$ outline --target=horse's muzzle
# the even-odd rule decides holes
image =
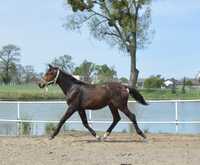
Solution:
[[[41,82],[38,83],[39,88],[43,88],[47,85],[45,83]]]

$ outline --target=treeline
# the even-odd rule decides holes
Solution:
[[[105,64],[101,65],[96,64],[92,62],[85,60],[78,66],[75,66],[71,56],[69,55],[64,55],[54,59],[51,64],[58,67],[67,72],[70,73],[83,81],[90,83],[100,83],[112,81],[119,81],[124,83],[128,83],[128,79],[124,77],[123,77],[119,79],[117,76],[117,72],[114,67],[115,66],[109,67],[109,66]]]
[[[41,77],[43,73],[37,73],[32,65],[26,65],[24,66],[20,64],[21,53],[21,49],[18,46],[11,44],[4,46],[0,49],[0,83],[3,84],[17,84],[34,83],[38,81]],[[112,65],[112,68],[105,64],[103,65],[99,65],[89,61],[85,60],[78,66],[75,65],[71,56],[69,55],[64,55],[56,58],[50,63],[55,66],[56,66],[65,71],[76,76],[80,79],[87,82],[92,83],[101,83],[111,81],[120,81],[124,83],[128,83],[128,79],[124,77],[118,79],[117,74],[117,72]]]
[[[29,65],[24,66],[20,64],[21,50],[18,46],[11,44],[4,46],[0,49],[0,83],[3,84],[9,84],[13,83],[17,84],[28,83],[36,81],[40,76],[40,74],[36,73],[33,66]]]

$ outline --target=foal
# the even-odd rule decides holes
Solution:
[[[83,124],[90,132],[93,136],[100,140],[100,137],[96,135],[96,132],[92,129],[88,123],[86,114],[85,110],[89,109],[92,110],[96,110],[104,107],[109,106],[111,112],[113,117],[113,121],[112,123],[104,135],[104,140],[108,136],[116,125],[120,120],[120,116],[118,110],[124,113],[132,122],[135,128],[137,133],[144,138],[146,138],[143,132],[139,128],[136,120],[136,116],[129,110],[127,105],[129,94],[137,101],[143,105],[147,105],[147,104],[142,95],[135,89],[117,82],[112,82],[101,85],[93,85],[85,83],[76,79],[71,75],[62,71],[59,68],[49,65],[49,69],[47,71],[39,84],[39,88],[43,88],[51,84],[58,84],[62,90],[66,97],[67,105],[68,103],[68,108],[58,124],[57,127],[49,139],[53,139],[59,132],[62,126],[65,122],[76,110],[79,114]]]

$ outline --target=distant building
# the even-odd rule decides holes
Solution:
[[[164,85],[167,87],[171,87],[173,85],[173,81],[171,80],[166,80],[165,82],[164,80]]]
[[[200,70],[195,77],[196,80],[200,81]]]

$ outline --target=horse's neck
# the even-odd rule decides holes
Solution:
[[[74,84],[69,78],[68,80],[62,72],[58,79],[57,83],[60,87],[65,95],[67,94],[67,93],[73,85]]]

